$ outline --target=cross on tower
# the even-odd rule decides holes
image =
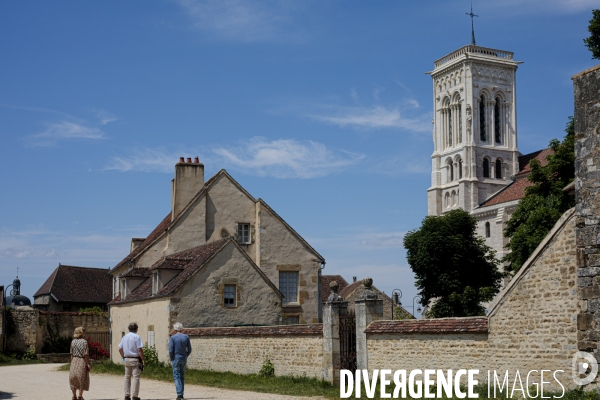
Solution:
[[[474,26],[473,19],[474,17],[478,17],[478,15],[474,14],[472,8],[472,1],[471,4],[471,9],[470,13],[464,13],[467,15],[471,17],[472,23],[472,45],[476,45],[475,37],[474,32]]]
[[[18,276],[19,268],[17,265],[17,278]]]

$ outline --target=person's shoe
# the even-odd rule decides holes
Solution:
[[[131,400],[130,396],[128,396],[126,395],[124,399],[125,400]]]
[[[183,400],[185,399],[181,396],[179,396],[175,399],[178,400]]]
[[[132,400],[140,400],[140,398],[138,397],[133,397]]]

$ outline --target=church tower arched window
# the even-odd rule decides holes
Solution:
[[[499,159],[497,159],[495,163],[495,177],[498,179],[502,179],[502,161]]]
[[[495,100],[494,113],[494,128],[495,142],[497,143],[501,143],[501,138],[500,107],[500,98],[496,98]]]
[[[485,178],[489,178],[490,176],[490,161],[488,158],[484,158],[483,163],[483,177]]]
[[[458,137],[458,143],[462,143],[462,119],[461,104],[459,103],[457,107],[458,121],[458,133],[457,131]]]
[[[480,99],[479,106],[479,115],[480,135],[480,139],[483,141],[487,141],[486,125],[485,110],[485,96],[482,95]]]
[[[452,163],[449,164],[450,172],[450,181],[454,181],[454,167]]]
[[[450,148],[453,144],[453,140],[452,135],[453,137],[452,124],[452,109],[450,106],[448,109],[448,141]]]
[[[485,225],[485,234],[486,238],[487,238],[491,237],[491,227],[489,222],[486,222]]]
[[[462,169],[463,171],[462,159],[459,159],[458,164],[458,178],[461,179],[462,179]]]

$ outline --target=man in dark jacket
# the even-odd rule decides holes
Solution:
[[[177,394],[177,400],[183,400],[184,392],[184,374],[188,357],[192,351],[190,340],[188,335],[182,333],[183,325],[177,321],[173,327],[176,333],[172,335],[169,341],[169,354],[172,365],[174,381]]]

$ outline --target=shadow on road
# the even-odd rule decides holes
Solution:
[[[4,392],[0,391],[0,399],[11,399],[15,398],[14,393],[6,392]]]

